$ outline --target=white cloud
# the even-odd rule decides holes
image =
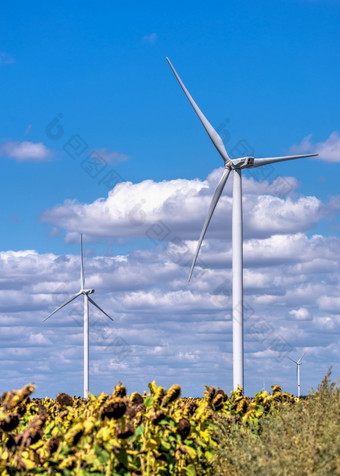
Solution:
[[[293,316],[296,320],[308,320],[310,317],[310,313],[307,308],[302,307],[298,309],[294,309],[290,311],[289,310],[289,314]]]
[[[156,182],[148,180],[135,184],[128,182],[117,185],[108,195],[107,199],[101,198],[89,204],[82,204],[73,200],[66,200],[64,204],[45,211],[41,217],[42,221],[52,223],[55,227],[67,229],[66,240],[71,241],[81,228],[91,240],[106,236],[145,238],[156,241],[168,241],[194,239],[198,237],[210,204],[221,170],[217,168],[205,181],[180,179],[168,181]],[[296,180],[288,177],[285,181],[289,186],[283,195],[276,178],[271,184],[267,181],[257,182],[252,178],[244,177],[243,184],[244,233],[246,237],[265,237],[274,234],[284,234],[309,230],[318,223],[324,212],[321,202],[315,197],[298,196],[291,193],[297,185]],[[231,190],[231,179],[217,207],[208,232],[207,237],[231,236],[231,207],[232,203]],[[275,195],[279,190],[279,196]]]
[[[294,154],[305,153],[319,153],[319,159],[323,160],[327,162],[340,162],[340,136],[338,132],[334,130],[330,135],[324,142],[314,143],[312,141],[312,136],[311,134],[307,136],[302,140],[300,144],[295,145],[291,147],[290,152]]]
[[[232,182],[228,184],[204,243],[197,267],[189,285],[187,278],[197,239],[215,187],[221,173],[219,168],[203,180],[144,181],[138,184],[126,183],[111,191],[107,198],[86,204],[69,201],[44,213],[43,219],[52,223],[56,230],[66,229],[68,240],[79,241],[79,228],[85,231],[85,263],[86,285],[96,289],[95,301],[115,319],[112,323],[94,307],[90,306],[91,391],[110,391],[119,379],[133,391],[146,389],[148,381],[155,379],[163,386],[182,384],[184,394],[201,395],[204,384],[220,386],[230,391],[232,379],[231,212],[231,194]],[[278,382],[292,392],[291,366],[282,364],[288,355],[301,355],[308,348],[308,357],[304,363],[306,387],[316,386],[332,363],[337,370],[336,338],[340,330],[338,287],[340,276],[340,238],[304,234],[328,214],[327,207],[319,199],[296,194],[296,179],[287,178],[290,186],[285,193],[277,195],[275,181],[256,182],[253,178],[243,177],[245,227],[244,260],[245,346],[247,394],[258,391],[264,377],[270,383]],[[35,379],[41,393],[55,394],[62,390],[74,394],[82,389],[83,301],[79,299],[44,323],[45,317],[79,289],[80,262],[79,255],[58,256],[51,253],[40,254],[33,250],[0,252],[0,372],[9,389]],[[108,236],[146,238],[133,251],[115,256],[95,256],[96,242]],[[324,371],[319,358],[320,348],[324,353]],[[334,211],[338,205],[335,199],[328,206]],[[62,376],[63,389],[55,375]]]
[[[8,142],[4,144],[0,147],[0,155],[4,155],[8,158],[16,160],[20,162],[29,161],[40,162],[50,160],[52,155],[51,151],[41,142],[35,143],[27,141],[21,142]]]
[[[51,343],[51,342],[44,334],[40,332],[41,333],[32,333],[29,335],[28,342],[29,344],[38,345],[38,346],[43,345],[50,345]]]
[[[339,314],[340,310],[340,296],[339,298],[338,293],[337,291],[336,295],[325,295],[321,296],[318,300],[320,307],[323,311],[327,311],[335,314]]]
[[[113,163],[120,162],[128,160],[129,157],[125,154],[120,153],[116,151],[111,151],[106,148],[97,148],[91,152],[90,156],[101,161],[101,162],[108,163]]]
[[[182,261],[183,243],[170,243],[166,246],[136,251],[116,257],[104,256],[92,257],[85,255],[86,285],[96,288],[95,301],[115,319],[110,321],[90,306],[91,383],[93,392],[111,391],[116,381],[121,380],[133,391],[147,389],[147,382],[155,378],[159,384],[169,386],[176,382],[182,385],[184,394],[201,395],[204,384],[220,386],[230,391],[232,368],[231,275],[230,245],[223,240],[212,239],[206,241],[204,270],[197,269],[189,285],[187,279],[189,265],[186,260]],[[302,354],[307,345],[312,349],[322,347],[327,365],[336,363],[333,345],[340,328],[338,295],[340,239],[318,235],[309,237],[301,233],[246,240],[244,258],[246,382],[250,393],[258,390],[262,374],[271,383],[276,382],[278,373],[285,388],[294,392],[288,366],[286,375],[282,373],[281,358]],[[81,299],[61,311],[46,322],[42,322],[46,315],[79,289],[80,264],[78,255],[57,256],[51,253],[41,254],[31,250],[0,252],[1,291],[0,296],[0,371],[8,388],[22,385],[35,378],[40,394],[55,394],[62,390],[77,395],[82,387],[83,304]],[[305,365],[304,382],[308,387],[317,385],[313,352],[309,352]],[[253,359],[257,362],[257,381],[253,380]],[[62,389],[56,376],[62,376]],[[269,357],[272,365],[267,368],[266,363]],[[316,375],[322,379],[321,367]]]

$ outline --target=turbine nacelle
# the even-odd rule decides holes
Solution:
[[[235,159],[231,159],[230,164],[231,168],[234,169],[238,169],[249,168],[253,166],[254,166],[254,157],[243,157],[241,158]]]
[[[81,292],[83,294],[91,294],[95,292],[95,290],[93,289],[82,289]]]

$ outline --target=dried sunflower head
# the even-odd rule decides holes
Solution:
[[[120,439],[126,439],[134,435],[134,428],[132,424],[129,424],[122,429],[120,425],[117,425],[116,428],[116,432],[115,430],[116,436]]]
[[[272,391],[272,395],[280,393],[282,393],[282,390],[280,386],[278,385],[273,385],[272,387],[271,385]]]
[[[113,393],[113,397],[117,397],[122,398],[126,396],[127,395],[127,391],[125,386],[120,382],[118,382],[118,383],[114,389]]]
[[[64,438],[66,443],[70,446],[76,446],[84,432],[84,428],[82,423],[78,423],[74,425],[73,425],[67,433]]]
[[[188,419],[184,418],[183,418],[179,420],[178,424],[177,431],[180,435],[182,439],[183,440],[187,438],[189,434],[191,429],[191,425]]]
[[[219,389],[216,391],[216,395],[214,396],[220,395],[224,396],[223,397],[224,402],[227,401],[228,397],[227,393],[223,390],[222,389]]]
[[[2,395],[2,402],[1,402],[3,406],[6,410],[10,410],[19,405],[23,402],[28,402],[29,398],[29,395],[34,391],[35,387],[33,384],[29,384],[25,386],[20,390],[8,392]]]
[[[164,411],[160,410],[154,412],[150,415],[150,419],[152,424],[157,425],[166,417],[166,413]]]
[[[4,432],[8,432],[12,431],[19,425],[20,419],[20,415],[17,413],[9,413],[6,415],[1,416],[0,421],[0,429],[4,431]]]
[[[193,415],[198,407],[200,405],[194,400],[192,400],[186,403],[184,408],[186,413],[189,415]]]
[[[164,397],[165,397],[166,393],[165,389],[162,387],[158,387],[154,395],[153,401],[152,404],[153,408],[159,408]]]
[[[203,393],[205,393],[206,400],[211,404],[216,394],[216,389],[213,387],[206,387],[207,391]]]
[[[136,405],[142,404],[144,401],[144,400],[141,394],[137,392],[135,392],[131,394],[130,399],[133,404]]]
[[[247,400],[243,399],[238,403],[236,411],[239,413],[246,413],[246,412],[248,408]]]
[[[163,400],[162,405],[165,406],[168,404],[173,402],[179,398],[181,394],[181,388],[180,386],[176,384],[171,387],[166,394]]]
[[[116,399],[106,402],[104,406],[103,405],[100,411],[100,416],[102,420],[107,419],[118,419],[124,415],[127,409],[126,404],[123,399],[119,398],[116,398]]]
[[[214,398],[212,402],[212,405],[215,410],[218,411],[222,409],[223,409],[224,405],[224,396],[221,394],[217,394]]]
[[[56,397],[55,401],[60,407],[67,406],[73,406],[73,398],[69,395],[65,393],[59,393]]]
[[[55,452],[57,451],[59,444],[62,438],[62,436],[60,435],[54,435],[47,441],[46,446],[48,451],[50,455]]]

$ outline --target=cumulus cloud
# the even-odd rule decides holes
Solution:
[[[43,333],[39,332],[40,333],[31,333],[28,338],[28,343],[34,345],[42,346],[51,344],[51,342]]]
[[[327,162],[340,162],[340,136],[338,132],[334,130],[330,135],[324,142],[317,142],[319,143],[312,142],[312,134],[309,135],[302,139],[301,143],[295,145],[291,147],[290,152],[294,154],[305,153],[319,153],[319,159],[323,160]]]
[[[118,256],[88,256],[85,242],[85,263],[86,285],[96,289],[95,301],[115,319],[112,323],[94,307],[90,307],[91,386],[93,392],[110,391],[119,379],[131,389],[143,391],[154,377],[162,385],[169,386],[175,382],[182,385],[184,394],[201,395],[204,384],[220,386],[230,391],[232,383],[232,338],[231,255],[230,242],[213,238],[206,241],[204,267],[198,266],[189,285],[187,278],[194,245],[192,241],[166,243],[163,247],[157,245]],[[329,351],[340,328],[338,292],[340,244],[339,238],[316,235],[309,237],[302,233],[297,233],[245,240],[244,264],[245,340],[247,393],[258,391],[261,374],[272,383],[277,381],[293,392],[288,365],[286,374],[281,364],[287,355],[302,354],[307,345],[312,350],[321,346],[329,357],[327,365],[335,360],[334,349]],[[58,256],[51,253],[40,254],[33,250],[0,252],[0,324],[1,328],[0,369],[8,387],[19,386],[34,378],[42,394],[55,394],[62,390],[77,394],[82,387],[83,303],[80,298],[44,323],[42,319],[79,289],[80,263],[79,255]],[[308,372],[307,359],[305,364],[304,383],[314,387],[323,376],[322,366],[315,372],[313,352],[308,351],[312,372]],[[60,378],[54,379],[57,374],[63,376],[61,389]],[[256,362],[257,381],[253,377]],[[269,357],[272,365],[267,367]]]
[[[204,180],[145,181],[135,184],[129,182],[121,184],[111,191],[108,196],[88,204],[70,201],[44,212],[42,220],[51,223],[53,237],[62,229],[66,229],[66,241],[79,242],[79,229],[85,233],[85,264],[86,285],[96,290],[95,301],[115,319],[112,323],[94,307],[90,306],[91,390],[110,392],[117,381],[121,380],[132,390],[143,391],[152,379],[166,387],[178,382],[186,395],[201,395],[204,384],[219,386],[229,391],[232,384],[232,318],[231,181],[227,186],[203,245],[201,253],[190,284],[187,279],[198,236],[222,170],[218,168]],[[296,194],[297,182],[292,178],[285,178],[290,186],[277,193],[277,183],[244,176],[243,186],[245,234],[244,249],[245,369],[248,394],[258,391],[260,377],[282,384],[288,391],[294,391],[290,365],[284,363],[288,356],[300,355],[308,349],[310,371],[306,358],[304,376],[307,389],[318,384],[330,364],[339,362],[335,341],[340,329],[338,287],[340,276],[340,238],[310,233],[314,225],[327,215],[325,204],[316,198]],[[0,252],[0,353],[0,373],[9,387],[19,386],[34,378],[42,394],[55,394],[61,391],[79,394],[82,387],[83,303],[81,297],[43,323],[46,316],[79,290],[80,255],[40,254],[33,250]],[[96,244],[108,236],[115,252],[115,239],[137,239],[131,252],[96,254]],[[339,205],[334,197],[327,206],[334,210]],[[320,362],[320,348],[325,354],[324,369]],[[63,375],[62,388],[54,375]]]
[[[0,146],[0,155],[3,155],[8,158],[13,159],[19,162],[30,161],[36,162],[40,162],[47,161],[51,159],[52,155],[51,151],[41,142],[35,143],[27,141],[19,142],[12,142],[10,141]]]
[[[106,163],[115,163],[125,161],[129,159],[128,155],[120,153],[116,151],[111,151],[106,148],[97,148],[90,153],[90,157],[101,161],[101,163],[105,162]]]
[[[57,228],[67,229],[66,240],[72,240],[75,233],[82,229],[91,240],[109,236],[143,238],[158,241],[168,241],[197,239],[209,208],[213,193],[221,174],[221,169],[217,169],[203,181],[198,179],[190,180],[181,179],[158,182],[148,180],[135,184],[129,182],[121,183],[111,190],[106,198],[101,198],[89,204],[83,204],[73,200],[67,200],[63,204],[45,211],[41,217],[41,221],[50,223]],[[315,226],[323,215],[322,203],[315,197],[301,196],[292,193],[297,185],[296,180],[289,177],[285,178],[289,186],[277,196],[278,186],[277,179],[270,183],[265,180],[258,182],[251,178],[244,177],[243,185],[244,232],[246,237],[265,237],[274,234],[284,234],[308,230]],[[231,233],[232,183],[231,179],[217,207],[208,232],[208,237],[230,237]]]
[[[289,310],[289,314],[293,316],[296,320],[309,320],[310,316],[310,312],[306,308],[302,307],[298,309],[294,309],[290,311]]]

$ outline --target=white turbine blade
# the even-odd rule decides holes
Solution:
[[[301,158],[304,158],[318,156],[318,154],[306,154],[304,155],[285,156],[279,157],[259,158],[255,158],[254,160],[254,164],[251,168],[262,166],[283,161],[293,160]]]
[[[61,309],[74,300],[82,294],[83,293],[79,292],[71,298],[69,299],[60,306],[55,310],[46,318],[42,321],[44,322]]]
[[[170,61],[168,57],[166,59],[173,72],[181,87],[199,118],[210,138],[213,143],[225,162],[229,164],[230,160],[222,140],[218,133],[212,126],[199,108],[190,94],[184,85],[177,73]]]
[[[190,281],[197,259],[200,249],[202,243],[213,214],[228,178],[231,170],[231,169],[226,167],[214,193],[206,219],[200,236],[194,257],[189,276],[188,280]]]
[[[88,296],[88,300],[96,307],[111,320],[113,321],[113,320],[98,304],[97,305],[95,301]]]
[[[290,360],[296,364],[298,364],[298,362],[294,360],[288,356],[287,356],[289,360]]]
[[[85,283],[84,273],[83,258],[83,242],[82,233],[81,235],[81,289],[84,289]]]
[[[299,364],[301,364],[301,362],[306,353],[305,351],[298,361]]]

